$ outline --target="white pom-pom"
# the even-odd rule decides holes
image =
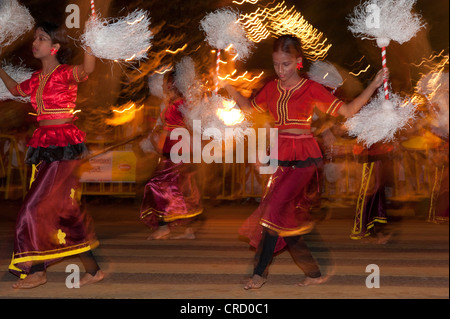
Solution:
[[[180,112],[184,115],[186,122],[191,129],[196,130],[197,128],[193,126],[193,120],[201,120],[201,132],[197,132],[202,134],[209,128],[216,128],[212,137],[217,141],[225,140],[226,135],[225,132],[227,128],[235,129],[234,130],[233,138],[237,141],[242,141],[245,135],[244,131],[252,126],[251,123],[246,120],[244,114],[236,105],[234,101],[225,98],[215,94],[210,97],[204,99],[194,106],[184,106],[180,108]]]
[[[184,96],[188,104],[196,103],[201,97],[201,88],[199,80],[197,79],[195,65],[191,57],[185,57],[175,66],[175,84],[178,89]]]
[[[449,73],[437,72],[431,72],[423,77],[418,83],[417,88],[418,92],[426,96],[429,102],[430,113],[431,117],[431,123],[434,132],[442,136],[447,137],[449,136]]]
[[[236,54],[238,60],[244,60],[250,55],[253,44],[247,37],[244,27],[240,24],[239,19],[240,17],[238,12],[228,8],[222,8],[224,9],[219,9],[206,15],[200,22],[201,29],[206,33],[206,41],[214,48],[223,50],[226,49],[231,45]]]
[[[308,74],[310,79],[323,85],[333,89],[337,89],[338,87],[342,86],[343,82],[342,76],[340,74],[333,64],[325,61],[315,61],[311,66]]]
[[[376,41],[378,47],[381,48],[389,46],[391,39],[389,38],[383,37],[379,37],[381,38],[377,38]]]
[[[23,34],[31,30],[34,26],[35,22],[33,18],[29,12],[27,8],[21,5],[15,0],[2,0],[0,3],[0,49],[9,45],[15,41],[19,37]]]
[[[149,139],[150,138],[144,138],[146,139],[142,139],[139,143],[139,145],[144,152],[146,153],[150,153],[155,152],[155,148],[154,147]]]
[[[163,90],[164,75],[159,73],[155,73],[155,74],[149,77],[148,79],[148,83],[150,94],[159,98],[163,99],[164,97],[164,88]]]
[[[395,133],[403,128],[410,120],[414,119],[417,106],[409,100],[404,101],[398,94],[390,94],[390,101],[385,101],[384,90],[380,88],[376,97],[370,101],[367,105],[362,108],[360,112],[347,120],[345,124],[349,135],[357,137],[357,141],[362,143],[369,147],[373,144],[379,142],[389,142],[395,139]]]
[[[386,99],[381,102],[381,106],[382,110],[387,112],[392,111],[394,110],[394,106],[392,102],[390,100],[386,100]]]
[[[410,40],[424,25],[421,19],[420,15],[412,13],[412,8],[417,0],[369,0],[355,7],[353,15],[349,17],[350,24],[349,29],[354,35],[362,38],[367,37],[373,39],[377,39],[377,45],[381,48],[389,45],[390,39],[401,44]]]
[[[150,24],[150,19],[147,12],[143,10],[136,10],[125,17],[119,19],[113,18],[108,19],[92,18],[88,21],[85,31],[80,40],[83,48],[90,47],[93,55],[101,59],[113,60],[119,62],[128,62],[147,59],[147,52],[151,45],[150,41],[153,37],[152,33],[149,28]]]
[[[21,65],[17,66],[14,66],[10,64],[3,62],[2,69],[13,79],[18,83],[20,83],[32,77],[33,72],[32,70]],[[0,101],[5,100],[14,100],[22,102],[29,102],[31,98],[27,97],[17,96],[13,96],[5,86],[3,81],[0,81]]]

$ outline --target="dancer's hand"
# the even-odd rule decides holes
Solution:
[[[387,68],[385,68],[378,71],[374,79],[371,84],[376,88],[377,88],[382,85],[385,78],[389,79],[389,69]]]

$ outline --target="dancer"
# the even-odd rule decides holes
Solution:
[[[449,160],[448,156],[449,152],[449,145],[448,136],[446,137],[440,136],[444,142],[434,150],[433,162],[435,167],[434,181],[431,194],[428,221],[436,223],[444,223],[448,224],[449,220]]]
[[[387,216],[385,187],[390,183],[389,178],[393,176],[392,165],[394,145],[387,143],[375,143],[369,148],[365,148],[357,143],[354,147],[353,152],[363,164],[362,179],[356,205],[356,210],[350,238],[356,240],[375,236],[377,244],[386,244],[392,235],[384,230],[387,222]]]
[[[287,246],[294,260],[306,274],[306,279],[298,285],[304,286],[318,284],[325,281],[316,262],[310,252],[301,235],[310,232],[313,226],[309,212],[309,201],[306,195],[307,187],[317,175],[317,168],[322,162],[322,155],[319,147],[310,130],[310,122],[315,106],[323,112],[333,116],[342,115],[348,118],[361,109],[383,81],[383,70],[379,71],[375,78],[365,90],[351,102],[346,104],[331,94],[320,84],[302,77],[298,71],[303,67],[304,60],[300,40],[292,35],[284,35],[275,40],[272,53],[274,67],[278,78],[267,83],[263,88],[251,101],[242,96],[236,89],[226,82],[223,86],[245,112],[253,110],[260,112],[268,111],[274,117],[275,127],[279,129],[278,146],[278,166],[271,178],[263,198],[258,208],[248,219],[240,230],[241,234],[249,237],[251,245],[257,247],[253,275],[244,288],[249,289],[259,289],[266,281],[268,266],[275,252]]]
[[[85,133],[79,130],[72,122],[76,119],[73,114],[77,95],[77,84],[86,80],[95,69],[95,58],[89,54],[89,49],[85,52],[83,64],[74,66],[66,65],[72,51],[67,47],[68,38],[64,29],[50,22],[44,22],[36,26],[32,48],[33,56],[41,61],[42,69],[32,74],[31,78],[19,84],[0,68],[0,77],[12,95],[31,96],[31,103],[37,114],[38,127],[28,142],[28,149],[25,160],[27,164],[33,164],[33,181],[19,212],[16,224],[14,251],[9,270],[21,278],[13,284],[13,288],[33,288],[46,283],[46,270],[48,266],[66,256],[79,255],[86,272],[79,282],[81,286],[101,281],[104,276],[91,251],[97,243],[90,218],[81,210],[77,198],[79,194],[79,179],[77,175],[80,159],[87,149],[84,143]]]
[[[149,227],[155,230],[147,239],[164,239],[169,238],[172,227],[181,225],[186,227],[184,234],[172,239],[195,239],[194,231],[189,225],[196,216],[200,215],[203,211],[200,194],[195,178],[195,169],[192,164],[172,162],[171,157],[172,147],[181,140],[170,140],[170,132],[176,128],[186,128],[180,108],[185,104],[181,94],[174,84],[174,73],[169,73],[164,82],[164,92],[167,98],[166,109],[161,113],[162,127],[157,125],[149,137],[156,150],[163,158],[156,168],[156,173],[145,186],[143,200],[140,212],[140,217],[143,223]]]

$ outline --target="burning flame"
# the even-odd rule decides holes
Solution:
[[[223,121],[225,125],[229,126],[233,126],[240,123],[244,121],[245,118],[243,113],[240,109],[236,107],[236,103],[233,101],[224,100],[223,103],[223,108],[218,109],[216,113],[219,118]]]

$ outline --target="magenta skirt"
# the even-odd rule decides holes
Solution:
[[[310,213],[311,200],[308,196],[308,187],[312,179],[316,177],[316,166],[311,166],[304,168],[281,167],[281,165],[271,177],[268,183],[266,191],[259,206],[244,223],[239,230],[239,234],[249,239],[250,246],[257,247],[261,238],[263,227],[265,227],[276,232],[279,236],[275,251],[276,252],[284,248],[286,245],[282,237],[297,236],[305,233],[305,225],[309,225],[312,219]]]
[[[200,193],[195,180],[195,171],[191,165],[182,163],[175,164],[169,159],[164,159],[159,164],[156,170],[156,175],[152,177],[146,185],[144,191],[144,196],[140,212],[140,218],[143,223],[152,229],[156,229],[160,222],[168,223],[172,226],[182,224],[189,221],[196,216],[203,212]]]
[[[300,135],[281,133],[278,140],[278,168],[269,180],[265,193],[259,206],[244,223],[239,230],[240,235],[248,238],[251,246],[257,247],[260,241],[263,229],[265,227],[277,233],[279,237],[275,250],[276,253],[287,245],[282,237],[297,236],[312,230],[308,228],[312,220],[310,213],[311,200],[309,196],[312,185],[317,189],[318,185],[314,181],[318,179],[318,167],[322,165],[322,154],[316,141],[312,135]]]
[[[77,195],[80,186],[77,171],[79,160],[70,160],[68,161],[42,162],[37,167],[37,173],[29,191],[25,198],[17,218],[15,236],[13,257],[9,268],[11,272],[23,278],[28,274],[33,263],[43,263],[47,266],[67,256],[75,255],[90,250],[98,244],[95,237],[92,220],[81,210]]]

